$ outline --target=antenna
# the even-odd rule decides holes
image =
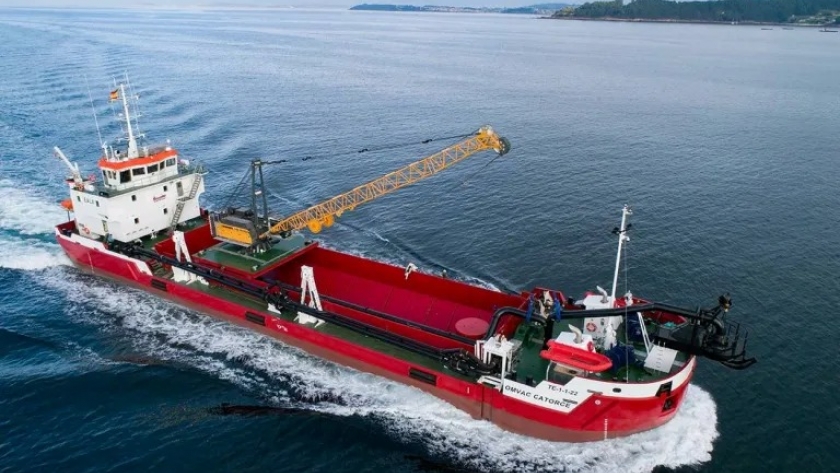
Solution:
[[[125,79],[129,92],[130,97],[134,100],[133,106],[134,114],[134,127],[136,128],[137,132],[135,136],[139,138],[145,137],[140,128],[139,122],[139,118],[141,115],[139,108],[139,94],[134,94],[132,84],[131,86],[127,72],[124,72]]]
[[[120,84],[119,89],[121,96],[127,129],[128,135],[128,147],[127,152],[128,158],[135,158],[138,156],[136,140],[133,131],[131,123],[131,118],[128,106],[128,100],[125,93],[126,89],[125,84]]]
[[[86,75],[84,75],[85,80],[89,95],[89,98],[94,118],[95,124],[100,145],[105,150],[105,144],[103,140],[98,122],[96,111],[94,105],[92,98],[92,95],[88,80]]]
[[[630,239],[626,234],[630,226],[627,223],[627,217],[633,213],[629,205],[624,205],[622,212],[621,229],[614,229],[613,233],[618,234],[619,239],[613,283],[609,302],[614,304],[619,273],[623,244]]]
[[[118,123],[123,136],[119,137],[114,141],[119,142],[124,141],[124,136],[127,134],[122,121],[118,118],[120,118],[120,113],[116,109],[114,104],[114,100],[109,100],[109,104],[112,110],[112,113],[117,122]],[[119,86],[117,85],[116,78],[112,77],[114,89],[119,89]]]

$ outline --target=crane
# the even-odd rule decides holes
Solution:
[[[211,230],[217,239],[242,246],[251,247],[269,242],[272,235],[284,235],[307,228],[311,233],[319,233],[324,227],[329,227],[346,211],[351,211],[363,204],[432,176],[477,153],[493,149],[500,157],[510,151],[510,142],[505,138],[500,136],[489,126],[483,126],[473,135],[438,152],[325,201],[281,219],[269,219],[262,181],[261,161],[255,161],[250,172],[252,183],[251,195],[252,205],[250,210],[231,209],[211,215]],[[263,216],[259,215],[258,206],[260,199],[263,207]],[[261,183],[255,182],[258,175]]]

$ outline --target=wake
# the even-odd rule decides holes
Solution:
[[[19,186],[11,181],[3,179],[0,183],[0,268],[27,270],[37,270],[62,265],[70,265],[69,261],[52,236],[56,224],[66,220],[66,213],[59,207],[58,203],[50,204],[49,199],[40,195],[37,190]]]

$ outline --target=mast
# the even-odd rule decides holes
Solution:
[[[610,303],[614,305],[619,274],[622,248],[625,241],[629,241],[629,237],[625,234],[628,228],[627,217],[632,214],[631,208],[625,204],[623,208],[622,215],[621,225],[620,229],[616,229],[612,232],[618,233],[619,240],[614,275],[610,299]]]
[[[129,159],[138,157],[137,143],[133,132],[129,110],[128,101],[125,91],[125,85],[121,83],[119,86],[121,99],[123,104],[124,111],[127,128],[128,140],[128,144],[127,155]]]

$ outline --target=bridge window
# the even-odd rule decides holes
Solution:
[[[141,167],[137,168],[134,168],[133,170],[133,174],[134,176],[143,175],[146,173],[145,168]]]
[[[127,183],[131,181],[131,173],[129,170],[125,170],[120,172],[120,183]]]
[[[158,171],[158,164],[156,164],[148,166],[148,173],[152,173]]]
[[[175,164],[175,158],[171,158],[166,160],[166,165],[169,166],[174,166]]]

